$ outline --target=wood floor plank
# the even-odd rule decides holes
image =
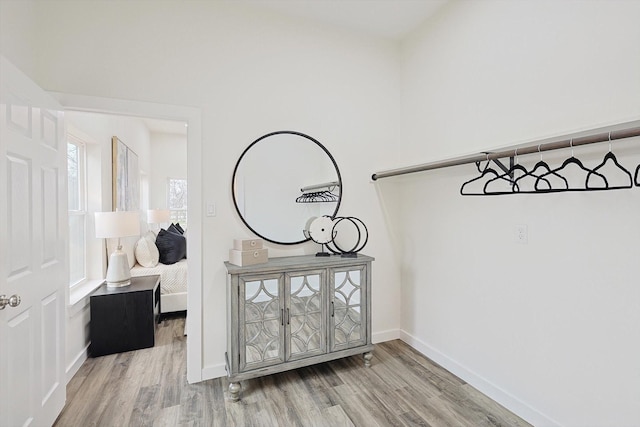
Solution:
[[[361,355],[241,382],[242,388],[241,400],[237,402],[228,401],[228,379],[220,378],[189,385],[186,379],[186,338],[184,334],[184,317],[165,319],[158,328],[154,348],[88,359],[67,386],[68,400],[55,425],[61,427],[110,426],[248,427],[252,426],[365,427],[386,426],[466,427],[501,426],[528,427],[527,423],[404,343],[398,340],[376,344],[371,368],[365,368]]]
[[[159,409],[157,397],[159,393],[159,385],[154,386],[140,387],[130,418],[130,425],[141,426],[152,426],[155,415]]]
[[[325,409],[321,412],[321,416],[320,425],[328,426],[343,427],[355,427],[348,416],[344,411],[341,406],[335,405]]]
[[[179,404],[175,406],[160,409],[153,419],[152,427],[174,427],[179,425],[180,408]]]

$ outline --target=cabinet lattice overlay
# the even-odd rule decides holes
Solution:
[[[363,343],[364,336],[363,331],[363,324],[361,304],[361,285],[362,269],[348,269],[344,271],[336,271],[333,278],[334,282],[334,286],[333,293],[334,297],[333,302],[334,306],[333,311],[333,335],[334,339],[333,346],[334,349],[355,345]]]
[[[313,354],[325,353],[326,333],[323,320],[323,296],[327,293],[322,287],[323,273],[314,273],[298,276],[288,275],[288,284],[287,288],[289,299],[288,307],[289,341],[289,350],[288,354],[289,358],[303,357]]]
[[[278,278],[261,280],[243,281],[244,291],[243,307],[244,323],[244,346],[245,366],[262,365],[283,360],[281,340],[280,289],[280,282]]]
[[[227,304],[227,321],[228,327],[226,355],[230,397],[235,400],[239,399],[240,387],[239,381],[357,354],[365,354],[365,367],[370,365],[372,345],[371,340],[371,285],[370,274],[373,258],[359,254],[357,258],[303,256],[295,257],[272,258],[265,264],[240,267],[225,263],[228,273]]]

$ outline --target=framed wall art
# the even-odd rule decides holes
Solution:
[[[124,211],[136,211],[140,209],[140,178],[137,154],[131,150],[128,146],[117,137],[113,135],[112,140],[112,204],[113,210]]]

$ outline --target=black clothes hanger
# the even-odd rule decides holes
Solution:
[[[338,202],[339,197],[335,194],[330,191],[324,190],[320,191],[304,193],[296,199],[296,203],[311,203],[334,202]]]
[[[524,174],[528,173],[527,169],[519,164],[517,160],[518,159],[517,148],[515,152],[516,163],[503,174],[486,182],[483,190],[484,194],[489,195],[499,195],[512,194],[515,192],[519,192],[519,188],[517,188],[516,179],[515,181],[516,172],[518,171]],[[504,180],[508,182],[510,188],[509,190],[503,189],[505,188],[492,190],[490,188],[493,183],[500,180]]]
[[[554,187],[566,191],[569,187],[568,181],[563,176],[553,172],[550,167],[542,158],[542,154],[540,148],[542,144],[538,144],[538,152],[540,155],[540,160],[534,165],[533,169],[515,180],[516,187],[518,192],[525,194],[545,193],[550,192],[554,185],[550,178],[556,178],[560,183]],[[527,185],[527,181],[534,181]],[[542,176],[546,174],[546,178]]]
[[[527,169],[519,164],[515,164],[509,171],[495,178],[488,180],[484,187],[483,191],[485,195],[498,195],[511,194],[519,192],[519,188],[517,184],[515,178],[517,170],[524,174],[528,173]],[[503,180],[509,184],[510,190],[490,190],[490,185],[498,180]]]
[[[547,163],[541,160],[534,166],[533,169],[515,180],[514,187],[514,191],[523,194],[548,193],[553,187],[550,179],[553,175],[560,180],[561,184],[558,188],[565,190],[568,189],[568,182],[564,177],[552,171]],[[532,181],[527,185],[527,180]],[[547,175],[546,179],[543,175]]]
[[[605,176],[599,173],[585,167],[579,159],[574,156],[573,152],[572,139],[570,145],[572,149],[572,156],[564,161],[561,166],[553,170],[538,177],[535,184],[536,191],[549,192],[576,191],[593,191],[595,188],[586,188],[586,182],[590,174],[600,178],[604,182],[604,186],[608,188],[608,182]],[[573,187],[569,185],[565,188],[551,188],[545,191],[544,190],[541,183],[543,179],[548,179],[549,176],[554,175],[558,175],[562,176],[561,172],[571,165],[575,165],[582,171],[587,174],[587,178],[585,178],[585,187]],[[603,187],[598,187],[596,188],[600,189]],[[565,176],[565,181],[567,181]]]
[[[479,173],[481,173],[489,166],[490,160],[487,159],[486,162],[487,162],[485,166],[483,167],[481,167],[481,161],[474,162]],[[484,153],[487,154],[488,157],[488,153]]]
[[[588,174],[586,179],[585,186],[588,189],[599,190],[622,189],[633,188],[633,181],[631,173],[619,163],[615,155],[611,150],[611,145],[610,132],[609,134],[609,152],[605,156],[602,163],[597,166]],[[625,183],[628,176],[628,184],[615,186],[609,186],[605,178],[606,187],[598,187],[592,188],[590,185],[590,178],[606,165],[608,161],[612,161],[617,168],[625,175]]]
[[[460,190],[460,194],[464,196],[474,195],[476,196],[481,195],[485,195],[484,191],[480,192],[465,192],[465,188],[469,185],[481,180],[494,178],[500,175],[493,169],[489,167],[488,154],[487,155],[487,164],[482,171],[481,175],[466,182],[462,184]],[[479,165],[479,162],[475,164]]]
[[[637,166],[635,173],[635,180],[634,178],[635,184],[636,186],[640,187],[640,165]]]

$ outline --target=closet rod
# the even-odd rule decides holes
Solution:
[[[337,181],[331,181],[333,182],[329,182],[321,184],[313,185],[301,188],[300,191],[303,192],[309,191],[315,189],[325,188],[329,188],[339,186],[339,182]]]
[[[610,141],[640,136],[640,127],[633,127],[624,129],[567,139],[554,142],[544,143],[496,152],[484,153],[428,163],[413,166],[374,173],[371,178],[375,181],[379,179],[401,175],[448,167],[456,166],[465,164],[510,157],[541,152],[590,144]]]

